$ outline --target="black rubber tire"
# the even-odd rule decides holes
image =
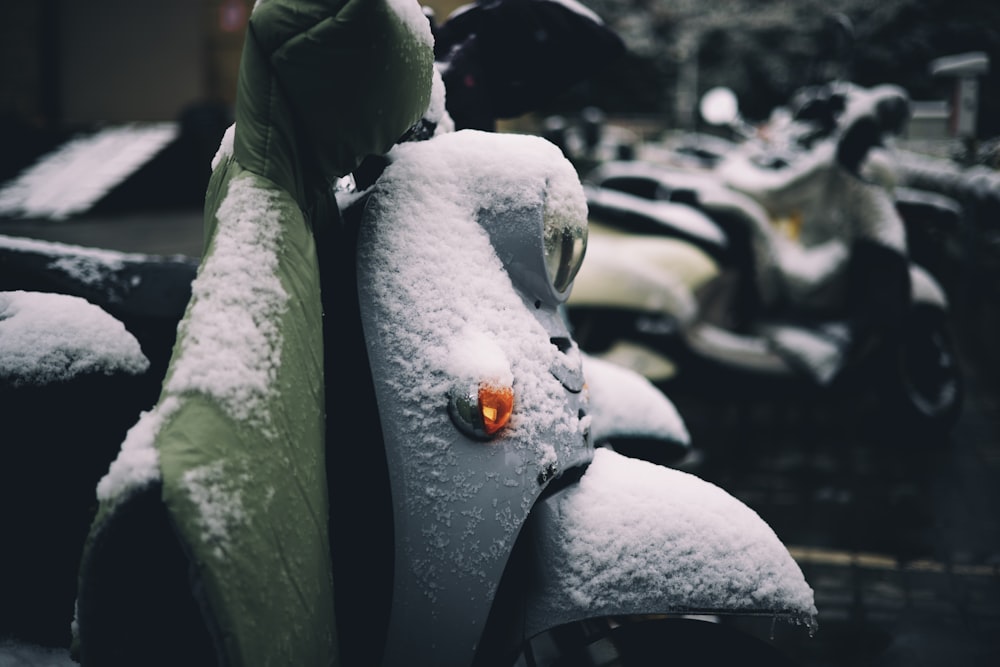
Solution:
[[[899,423],[908,431],[925,439],[945,440],[960,416],[965,392],[959,359],[947,321],[942,313],[929,310],[918,311],[914,313],[893,354],[893,363],[888,380],[890,384],[889,391]]]
[[[652,620],[629,621],[595,634],[593,630],[596,621],[564,626],[552,632],[560,648],[560,657],[552,660],[527,661],[523,664],[552,667],[578,667],[604,665],[619,667],[663,667],[679,665],[697,665],[705,667],[759,666],[764,667],[798,667],[798,663],[775,646],[762,639],[725,624],[692,618],[666,617]]]
[[[758,638],[734,629],[723,624],[693,619],[668,619],[626,624],[615,629],[611,637],[619,650],[622,667],[662,667],[681,664],[693,664],[715,667],[738,665],[746,666],[757,665],[771,667],[795,667],[796,663],[775,647]]]

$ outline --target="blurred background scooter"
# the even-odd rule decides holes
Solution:
[[[716,92],[705,101],[706,113],[717,120],[737,123],[744,138],[706,167],[691,168],[638,161],[606,163],[586,175],[593,234],[589,259],[567,308],[583,348],[642,370],[657,382],[673,381],[748,392],[768,387],[807,393],[874,388],[891,422],[905,424],[917,434],[940,438],[955,423],[962,405],[962,383],[949,332],[947,298],[933,275],[912,260],[910,236],[922,230],[902,217],[928,208],[896,199],[885,144],[904,125],[908,99],[896,86],[860,87],[840,83],[831,90],[810,91],[798,105],[799,113],[770,129],[766,139],[744,130],[734,100]]]

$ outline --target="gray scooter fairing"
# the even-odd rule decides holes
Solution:
[[[800,570],[774,532],[755,512],[721,489],[690,474],[599,449],[581,481],[543,499],[533,511],[538,555],[533,583],[527,596],[525,634],[531,637],[562,624],[597,617],[643,614],[741,614],[768,615],[815,627],[816,612],[812,592]]]
[[[586,216],[575,173],[552,145],[534,137],[510,137],[465,130],[393,149],[393,160],[370,192],[359,232],[358,272],[361,312],[381,419],[393,499],[396,554],[392,605],[383,664],[470,664],[513,545],[536,499],[555,475],[589,462],[592,454],[580,355],[556,312],[560,299],[553,293],[525,293],[538,282],[509,275],[482,223],[509,224],[537,243],[535,272],[544,277],[542,241],[543,216]],[[488,441],[466,436],[449,418],[449,396],[485,381],[514,387],[514,409],[509,426]]]
[[[631,499],[618,497],[619,486],[601,475],[618,455],[602,450],[580,488],[571,480],[594,459],[587,389],[583,384],[584,359],[557,311],[568,295],[545,281],[543,235],[553,219],[564,225],[586,220],[585,200],[575,172],[554,146],[538,138],[463,131],[393,149],[389,166],[369,192],[359,232],[357,271],[362,319],[381,420],[393,502],[395,545],[392,603],[382,664],[471,665],[521,529],[538,509],[547,560],[537,563],[541,576],[564,564],[579,574],[594,566],[593,598],[574,597],[572,587],[555,580],[538,589],[533,616],[537,628],[587,612],[645,613],[692,607],[722,611],[784,614],[805,620],[813,614],[811,593],[786,550],[780,567],[764,569],[754,585],[733,584],[724,562],[688,559],[692,552],[673,552],[681,561],[666,569],[660,557],[667,543],[649,541],[666,537],[679,514],[695,535],[716,510],[694,505],[679,513],[661,509],[662,498],[641,485]],[[489,439],[469,437],[449,417],[449,399],[486,381],[514,388],[514,409],[509,425]],[[606,505],[598,510],[623,518],[631,513],[651,522],[645,538],[627,537],[603,563],[587,563],[574,549],[573,528],[587,520],[577,507],[599,496]],[[648,568],[652,584],[677,584],[639,595],[626,581]],[[645,463],[669,491],[673,472]],[[731,529],[759,534],[748,512]],[[539,504],[544,492],[556,478],[564,488]],[[503,240],[515,234],[522,236],[515,257]],[[781,605],[778,591],[797,591],[798,599]],[[674,596],[687,585],[703,595]],[[731,497],[724,512],[743,507]],[[768,549],[782,550],[772,532]],[[715,552],[720,558],[734,555],[728,548]]]

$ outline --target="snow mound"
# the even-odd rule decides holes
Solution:
[[[690,444],[690,437],[683,419],[672,402],[643,376],[619,365],[588,355],[583,355],[585,373],[590,394],[590,413],[593,417],[592,432],[595,441],[601,441],[608,434],[623,436],[659,438],[679,444]]]
[[[549,599],[568,600],[581,616],[613,615],[629,609],[655,609],[663,613],[701,613],[749,611],[774,614],[814,627],[817,612],[812,591],[794,560],[772,530],[754,511],[715,485],[687,473],[598,449],[590,467],[578,483],[557,500],[555,533],[547,538],[546,568],[540,580]]]
[[[0,293],[0,381],[15,385],[43,385],[64,381],[89,373],[138,375],[146,371],[150,363],[142,352],[138,342],[125,328],[122,323],[100,308],[81,298],[62,294],[15,291]]]

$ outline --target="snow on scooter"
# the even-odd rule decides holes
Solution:
[[[865,117],[875,122],[878,139],[867,151],[860,169],[866,178],[886,185],[906,226],[908,253],[917,263],[933,272],[941,269],[944,261],[942,240],[957,233],[962,217],[962,207],[955,199],[924,189],[905,186],[900,154],[893,144],[906,127],[910,107],[908,94],[897,85],[884,84],[867,88],[845,81],[832,81],[825,84],[806,87],[796,92],[788,105],[776,108],[762,126],[753,127],[741,117],[736,96],[729,88],[717,87],[706,92],[699,106],[701,116],[713,127],[728,129],[739,141],[698,133],[683,133],[663,145],[650,144],[644,147],[642,160],[692,170],[708,171],[724,183],[729,175],[735,178],[733,185],[738,188],[747,170],[739,165],[748,160],[754,167],[780,171],[784,167],[810,159],[808,155],[817,142],[835,142],[856,120]],[[600,180],[612,178],[621,183],[626,174],[607,173]],[[636,181],[631,187],[640,187]]]
[[[0,236],[0,397],[6,436],[3,451],[2,507],[18,508],[20,498],[33,497],[31,513],[10,512],[5,515],[8,534],[24,547],[3,553],[4,604],[0,606],[0,638],[44,646],[63,646],[75,595],[80,546],[93,516],[93,488],[112,462],[126,433],[141,413],[154,405],[178,325],[183,316],[198,262],[190,257],[145,255]],[[635,444],[669,450],[677,457],[690,445],[684,424],[670,402],[640,376],[596,359],[585,359],[590,388],[589,413],[591,438],[603,446]],[[17,648],[0,645],[0,656]],[[41,483],[54,492],[37,493]]]
[[[569,630],[593,619],[616,619],[602,626],[616,642],[623,664],[645,664],[628,650],[658,643],[658,654],[710,664],[762,654],[774,665],[784,661],[765,644],[741,642],[724,624],[692,620],[692,614],[747,614],[815,624],[813,593],[777,536],[754,512],[720,489],[688,474],[628,458],[594,444],[617,427],[597,419],[605,394],[586,386],[611,374],[582,355],[558,310],[569,295],[587,243],[586,202],[575,171],[555,147],[541,139],[461,130],[395,146],[374,184],[354,194],[305,196],[304,173],[259,151],[270,136],[270,151],[291,160],[279,120],[246,113],[266,90],[281,89],[296,108],[323,103],[314,86],[260,87],[259,43],[252,39],[244,60],[243,111],[219,154],[207,200],[210,243],[199,268],[159,399],[133,426],[97,489],[100,506],[82,556],[75,628],[77,653],[83,664],[426,664],[443,665],[540,664],[587,650]],[[389,2],[372,14],[351,15],[352,34],[375,34],[425,92],[408,98],[365,77],[365,94],[393,100],[398,135],[428,107],[431,74],[420,22],[407,3]],[[251,35],[291,29],[273,43],[307,49],[276,60],[281,77],[344,35],[334,30],[300,42],[297,27],[273,24],[286,5],[274,0],[255,9]],[[675,413],[666,411],[638,429],[685,439]],[[307,122],[295,130],[331,165],[330,137]],[[310,4],[308,10],[327,17],[338,10]],[[709,640],[691,625],[732,641]],[[366,152],[385,152],[376,140]]]
[[[576,336],[586,351],[615,358],[661,382],[672,378],[714,384],[721,376],[739,390],[767,385],[804,392],[851,390],[874,385],[891,408],[889,414],[922,435],[945,436],[961,410],[962,384],[948,329],[946,294],[934,278],[907,255],[907,232],[888,187],[867,175],[880,172],[864,161],[898,114],[899,92],[881,88],[866,95],[857,90],[836,128],[818,134],[799,127],[794,151],[781,151],[779,160],[769,159],[758,144],[723,158],[712,170],[679,169],[639,162],[605,164],[586,177],[592,235],[589,259],[568,305]],[[781,223],[791,234],[776,231]]]
[[[584,375],[588,368],[557,310],[568,294],[586,241],[584,201],[572,168],[554,147],[539,139],[463,131],[394,150],[393,161],[366,197],[359,227],[358,262],[361,315],[376,386],[391,483],[397,555],[386,639],[386,665],[425,655],[435,664],[468,664],[480,633],[477,661],[500,665],[527,649],[524,640],[557,626],[594,617],[722,609],[722,600],[678,603],[662,586],[672,581],[686,588],[668,564],[677,558],[672,546],[704,541],[733,555],[710,534],[701,500],[668,498],[680,485],[666,477],[684,474],[591,447]],[[491,434],[480,404],[494,391],[517,405],[508,428]],[[699,538],[673,533],[684,521],[663,514],[665,506],[690,508]],[[613,516],[635,516],[636,523],[615,531],[598,518],[614,506]],[[618,495],[647,475],[650,485],[625,505]],[[718,583],[727,588],[739,579],[728,562]],[[640,532],[668,530],[646,544]],[[435,203],[414,210],[408,196]]]
[[[351,508],[363,497],[367,511],[334,512],[334,534],[363,534],[368,548],[334,556],[339,647],[346,664],[367,663],[384,644],[387,665],[425,655],[431,664],[469,664],[478,641],[477,664],[512,664],[516,652],[566,650],[567,621],[628,612],[753,612],[808,618],[808,594],[786,553],[760,519],[722,491],[688,475],[628,459],[591,445],[622,432],[607,405],[632,418],[625,430],[684,440],[683,423],[647,393],[625,392],[619,379],[599,393],[600,381],[622,371],[582,357],[555,309],[570,289],[573,264],[581,260],[584,218],[571,167],[542,141],[465,132],[398,149],[392,165],[372,189],[347,208],[348,221],[361,214],[358,269],[361,282],[378,292],[356,300],[371,331],[364,336],[383,401],[363,394],[364,378],[338,373],[328,419],[352,418],[355,437],[338,449],[329,475],[334,508]],[[81,649],[100,665],[113,649],[121,660],[148,659],[149,644],[105,638],[129,618],[143,617],[143,639],[150,642],[149,627],[176,635],[180,643],[163,655],[198,659],[189,616],[171,616],[190,594],[169,540],[145,522],[117,527],[141,532],[129,554],[143,557],[137,582],[118,570],[95,574],[104,558],[122,567],[124,534],[94,549],[111,551],[89,556],[91,596],[101,596],[99,619],[85,587],[81,601]],[[638,637],[628,623],[617,628],[621,652],[655,639],[674,656],[697,650],[706,661],[713,650],[765,651],[734,636],[712,649],[688,638],[686,647],[660,620],[653,636]],[[509,426],[491,435],[479,408],[484,378],[517,390]],[[220,478],[192,476],[191,486],[221,505],[208,516],[233,522],[232,489]],[[350,317],[338,317],[338,332],[327,349],[340,350],[333,362],[343,371],[361,351],[349,348]],[[151,559],[159,565],[155,576],[172,583],[155,591],[142,582],[142,599],[121,600],[130,592],[121,578],[138,585]],[[62,261],[88,251],[17,242],[11,245]],[[636,524],[611,528],[601,517],[608,506],[616,506]],[[768,602],[759,586],[777,582],[782,595],[807,596],[794,602]],[[148,452],[135,447],[142,423],[130,435],[117,466]],[[398,191],[432,204],[417,218]],[[734,515],[733,523],[713,526],[708,506]],[[490,164],[487,155],[506,158],[474,178],[469,163]],[[687,634],[702,629],[704,621],[689,621],[673,619]],[[697,544],[711,550],[711,560],[689,552]],[[659,589],[657,594],[636,587],[636,576]],[[557,642],[540,631],[558,623]],[[734,583],[747,588],[747,601],[734,594]],[[752,555],[717,559],[749,547]],[[567,192],[545,192],[561,181]],[[565,201],[569,211],[544,208]],[[390,513],[381,529],[379,507]],[[626,551],[617,556],[603,553],[612,547]],[[520,196],[513,204],[504,198],[512,191]],[[601,573],[601,584],[583,580]],[[114,264],[114,252],[99,256]],[[584,373],[594,387],[584,391]],[[120,501],[134,507],[139,498]]]

